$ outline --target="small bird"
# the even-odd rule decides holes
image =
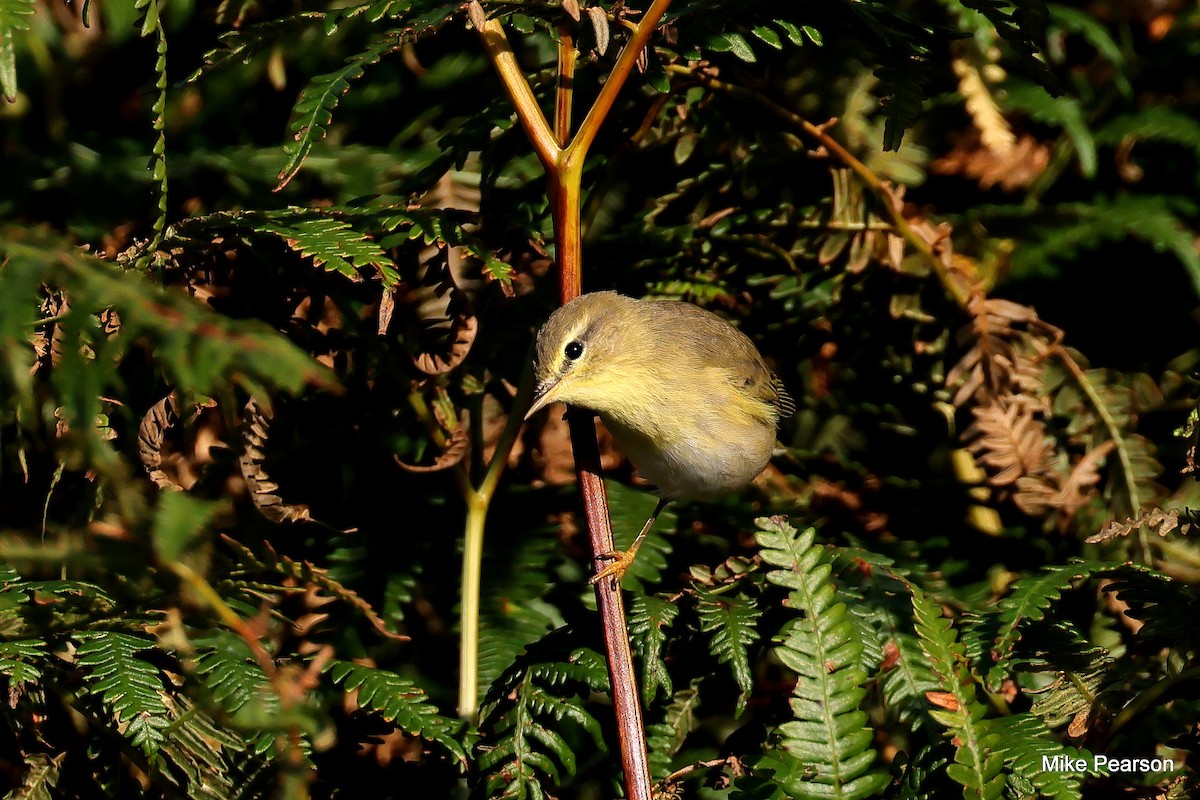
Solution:
[[[641,300],[608,291],[584,294],[555,311],[538,333],[534,358],[535,395],[526,419],[551,403],[560,401],[596,412],[643,477],[654,485],[661,500],[628,551],[603,554],[614,561],[591,579],[592,584],[608,576],[622,577],[662,509],[672,500],[711,499],[745,489],[768,462],[774,448],[779,420],[794,413],[795,404],[750,339],[720,317],[689,303],[673,300]]]

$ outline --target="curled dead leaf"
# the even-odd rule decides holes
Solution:
[[[252,397],[244,406],[241,433],[242,452],[239,457],[239,467],[248,489],[249,495],[257,510],[268,520],[278,523],[290,523],[313,520],[308,505],[287,503],[276,493],[279,488],[278,484],[272,481],[265,467],[265,449],[274,413],[259,405]]]
[[[393,454],[394,461],[404,470],[414,473],[429,473],[441,471],[448,469],[462,462],[466,455],[468,448],[468,436],[464,427],[460,427],[452,433],[443,450],[430,465],[413,465],[405,462]]]
[[[138,429],[138,453],[143,465],[153,483],[160,489],[171,489],[181,491],[185,488],[172,480],[163,470],[163,445],[167,431],[179,422],[178,403],[176,395],[172,392],[152,406],[143,417]]]
[[[478,318],[466,308],[451,317],[449,327],[431,328],[433,335],[421,351],[413,356],[413,364],[421,371],[429,375],[440,375],[449,372],[458,366],[468,355],[478,332]]]

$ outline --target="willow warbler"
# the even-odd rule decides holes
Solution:
[[[527,418],[552,402],[560,401],[596,412],[643,476],[655,485],[661,500],[628,552],[603,554],[615,561],[591,579],[593,583],[609,575],[622,576],[664,505],[675,499],[710,499],[744,489],[766,465],[774,448],[778,421],[794,412],[794,403],[749,338],[715,314],[685,302],[669,300],[638,300],[609,291],[584,294],[555,311],[538,333],[534,362],[536,389]]]

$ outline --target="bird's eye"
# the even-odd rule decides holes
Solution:
[[[572,361],[578,359],[582,354],[584,349],[583,344],[577,341],[571,341],[564,347],[564,353],[567,358]]]

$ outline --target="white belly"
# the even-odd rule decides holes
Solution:
[[[738,492],[746,487],[769,461],[775,442],[774,427],[761,425],[703,425],[704,420],[695,420],[696,435],[667,436],[659,432],[656,438],[662,440],[656,444],[648,435],[601,415],[620,447],[630,458],[642,476],[657,487],[661,496],[672,499],[710,499]],[[719,436],[713,432],[719,430],[726,434]]]

